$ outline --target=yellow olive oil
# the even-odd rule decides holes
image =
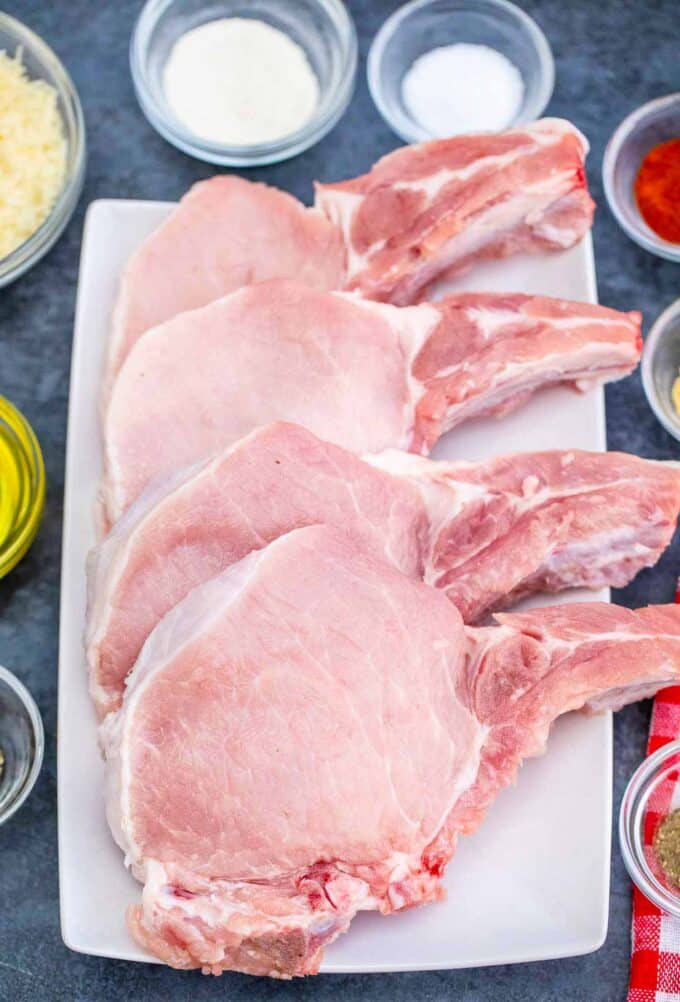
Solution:
[[[36,535],[44,507],[45,491],[45,478],[43,458],[37,438],[25,418],[8,400],[0,395],[0,578],[8,573],[25,554]]]

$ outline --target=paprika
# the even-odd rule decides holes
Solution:
[[[644,157],[635,182],[635,194],[639,210],[647,225],[661,238],[672,243],[680,243],[680,137],[655,145]]]

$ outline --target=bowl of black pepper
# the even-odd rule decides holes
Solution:
[[[6,822],[22,805],[31,791],[39,774],[42,765],[44,748],[44,731],[39,711],[32,697],[24,685],[7,669],[0,667],[0,824]]]
[[[667,913],[680,917],[680,741],[674,741],[664,746],[648,757],[634,773],[624,794],[619,819],[619,836],[622,856],[630,877],[645,897]]]

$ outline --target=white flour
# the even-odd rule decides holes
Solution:
[[[163,82],[166,99],[179,120],[194,134],[217,143],[243,145],[267,142],[280,138],[298,129],[310,118],[318,102],[319,92],[317,79],[302,48],[285,33],[259,20],[243,18],[226,18],[211,21],[187,32],[174,44],[164,70]]]
[[[521,75],[515,65],[497,50],[481,45],[460,43],[436,48],[417,58],[405,75],[402,84],[402,97],[409,115],[434,137],[441,138],[461,133],[480,131],[500,131],[511,123],[520,107],[524,92],[524,84]]]

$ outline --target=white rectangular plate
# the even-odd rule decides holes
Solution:
[[[596,950],[605,938],[607,922],[611,796],[611,718],[572,715],[557,722],[546,756],[525,764],[516,788],[502,792],[478,833],[463,840],[446,876],[447,901],[388,918],[372,914],[359,914],[350,931],[327,951],[324,972],[388,971],[466,967],[568,956]],[[152,959],[129,938],[124,921],[126,906],[140,898],[140,887],[123,868],[122,856],[110,837],[104,815],[104,769],[98,752],[95,716],[89,700],[82,644],[86,593],[84,559],[94,542],[93,509],[102,462],[98,423],[100,371],[113,303],[122,266],[143,238],[161,222],[171,208],[167,203],[100,201],[89,207],[83,241],[72,364],[64,518],[59,685],[59,857],[62,936],[69,948],[86,953],[139,961]],[[581,396],[560,387],[539,394],[526,406],[503,421],[481,420],[449,435],[437,446],[436,457],[478,459],[509,451],[551,448],[605,448],[603,393]],[[597,299],[590,237],[566,253],[513,259],[482,266],[451,287],[541,293],[588,301]],[[584,593],[573,593],[559,601],[584,599]]]

